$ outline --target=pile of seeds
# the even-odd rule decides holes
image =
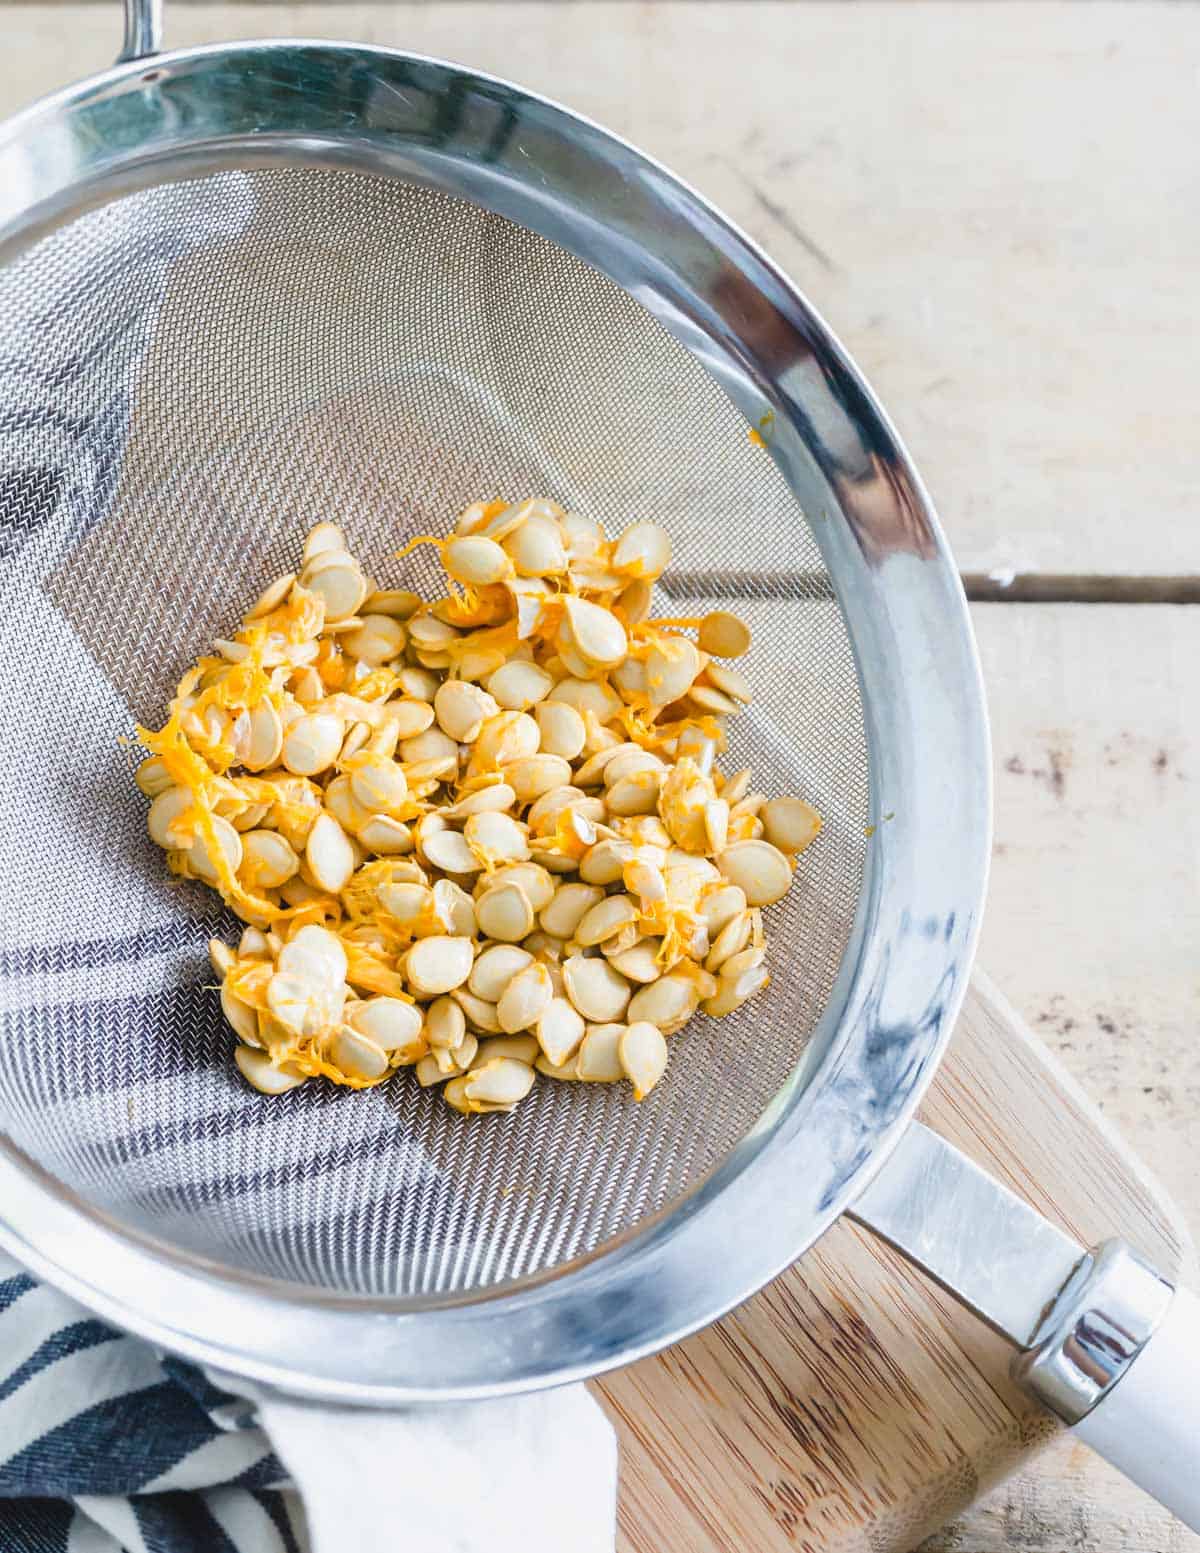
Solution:
[[[667,1067],[668,1041],[697,1012],[728,1015],[768,984],[763,909],[782,898],[821,821],[805,801],[750,791],[750,771],[722,772],[726,722],[751,700],[747,679],[725,663],[750,649],[750,630],[725,611],[693,619],[649,619],[654,584],[670,561],[670,538],[659,526],[638,522],[611,542],[597,523],[543,500],[470,506],[449,538],[412,541],[437,546],[449,584],[436,602],[370,582],[334,523],[318,523],[305,540],[301,570],[271,584],[240,627],[182,678],[163,729],[140,734],[150,754],[136,777],[151,801],[147,826],[175,873],[209,883],[247,925],[235,950],[215,939],[210,947],[241,1073],[263,1093],[281,1093],[318,1074],[350,1087],[369,1087],[406,1065],[461,1112],[511,1111],[542,1075],[555,1080],[628,1082],[641,1100]]]

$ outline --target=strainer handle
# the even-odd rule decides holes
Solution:
[[[125,0],[124,8],[125,26],[124,43],[117,62],[124,63],[147,58],[160,52],[162,40],[162,0]]]

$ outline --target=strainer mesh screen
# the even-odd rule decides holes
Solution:
[[[838,969],[860,885],[867,784],[861,709],[846,631],[805,523],[783,479],[709,375],[626,292],[553,244],[473,206],[390,180],[340,171],[285,169],[216,174],[123,197],[55,232],[0,273],[0,700],[6,719],[0,849],[4,870],[0,1125],[15,1144],[79,1195],[129,1223],[233,1267],[335,1289],[399,1295],[470,1289],[548,1267],[593,1248],[695,1184],[749,1128],[795,1064]],[[269,1100],[239,1080],[204,953],[207,936],[238,929],[201,886],[171,882],[144,829],[145,802],[131,785],[137,750],[119,743],[137,721],[158,722],[176,678],[272,576],[294,568],[305,527],[335,517],[380,585],[435,586],[429,558],[390,559],[409,535],[445,529],[469,499],[543,493],[619,529],[638,516],[664,523],[675,541],[673,614],[724,602],[748,618],[757,640],[746,666],[759,700],[737,723],[727,769],[752,762],[758,786],[809,796],[828,820],[787,901],[768,915],[772,988],[735,1016],[675,1036],[668,1079],[639,1107],[624,1087],[541,1084],[513,1117],[463,1119],[406,1073],[378,1090],[351,1094],[318,1082]]]

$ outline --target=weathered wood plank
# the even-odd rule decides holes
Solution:
[[[453,0],[449,3],[167,7],[172,46],[254,35],[337,36],[458,58],[557,96],[630,137],[688,177],[765,244],[797,278],[851,347],[911,443],[966,570],[1174,574],[1200,572],[1200,470],[1192,453],[1200,405],[1200,322],[1191,300],[1200,254],[1200,208],[1190,193],[1200,114],[1192,71],[1200,46],[1200,10],[1194,7],[1044,4],[791,4],[775,0],[571,4]],[[119,35],[115,6],[6,6],[0,106],[5,111],[111,61]]]

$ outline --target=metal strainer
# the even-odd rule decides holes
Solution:
[[[984,888],[989,833],[987,732],[965,605],[928,501],[883,413],[818,318],[744,236],[664,170],[589,123],[508,85],[432,61],[362,47],[288,42],[192,50],[133,61],[38,105],[0,131],[0,695],[7,714],[0,841],[7,886],[0,940],[5,975],[0,1062],[0,1217],[12,1251],[111,1319],[189,1356],[296,1394],[364,1403],[483,1396],[581,1377],[654,1349],[726,1311],[798,1255],[858,1196],[903,1133],[944,1045],[965,988]],[[336,517],[382,584],[432,588],[420,557],[386,560],[412,533],[441,529],[472,498],[543,493],[619,528],[650,516],[673,535],[673,614],[727,603],[752,625],[755,708],[736,725],[735,755],[769,792],[798,791],[821,809],[827,826],[771,927],[773,985],[735,1017],[690,1028],[662,1086],[639,1108],[616,1086],[542,1085],[514,1117],[461,1119],[403,1075],[381,1089],[352,1095],[316,1084],[268,1101],[240,1083],[204,959],[204,941],[223,926],[204,890],[167,885],[131,780],[136,754],[117,740],[158,715],[184,666],[272,576],[289,569],[303,528]],[[153,54],[156,28],[134,8],[128,52]],[[1083,1253],[1054,1248],[1043,1305]]]

